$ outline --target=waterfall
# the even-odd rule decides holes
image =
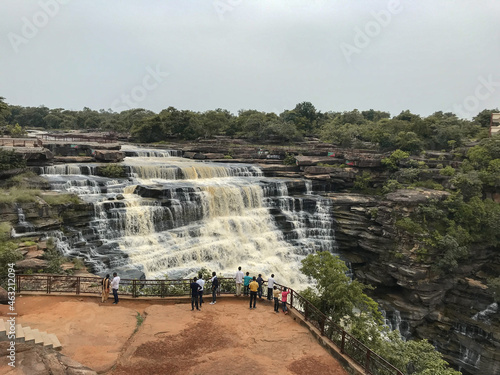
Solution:
[[[33,224],[29,223],[26,219],[23,209],[18,205],[16,203],[16,207],[18,219],[18,223],[13,229],[12,227],[11,236],[13,237],[17,237],[31,233],[35,232],[35,228]]]
[[[459,360],[464,363],[471,366],[476,367],[474,368],[479,368],[480,365],[481,355],[475,351],[464,346],[460,345],[460,356]]]
[[[384,318],[384,324],[392,331],[398,330],[402,339],[405,340],[409,339],[411,335],[409,323],[401,318],[401,314],[399,310],[395,309],[388,311],[381,309],[381,312]]]
[[[491,324],[489,317],[489,316],[494,314],[498,312],[498,303],[494,303],[490,304],[486,309],[475,314],[472,318],[473,319],[479,321],[481,321],[487,324]]]
[[[274,274],[279,282],[297,286],[306,284],[307,280],[299,271],[301,259],[313,251],[336,251],[330,201],[312,194],[312,185],[305,181],[263,177],[262,171],[256,166],[243,164],[203,162],[180,158],[174,152],[158,150],[141,152],[128,147],[128,157],[121,163],[129,174],[128,178],[110,179],[93,175],[96,165],[86,170],[79,166],[65,166],[43,171],[55,190],[75,192],[84,200],[94,205],[94,219],[82,233],[59,238],[58,246],[65,254],[82,256],[95,272],[106,273],[117,271],[124,277],[161,277],[178,278],[190,276],[202,267],[217,271],[221,275],[232,276],[239,265],[251,273]],[[297,197],[290,196],[289,185]]]

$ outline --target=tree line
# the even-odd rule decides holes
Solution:
[[[318,111],[311,102],[298,103],[293,109],[285,110],[279,114],[252,110],[240,110],[236,115],[225,109],[218,109],[201,112],[177,109],[171,106],[157,113],[141,108],[127,110],[117,113],[110,110],[94,110],[87,108],[78,111],[59,108],[51,109],[45,106],[33,107],[24,107],[5,103],[4,98],[0,98],[0,125],[14,127],[18,124],[23,128],[27,127],[58,131],[77,129],[91,131],[106,131],[130,135],[134,141],[145,143],[161,142],[173,139],[190,140],[220,136],[244,138],[258,142],[289,143],[299,141],[310,136],[345,147],[370,147],[385,151],[399,149],[413,153],[417,153],[422,150],[452,150],[470,139],[479,139],[487,137],[491,113],[498,112],[498,109],[486,109],[480,112],[471,120],[461,119],[451,112],[436,112],[429,116],[423,117],[406,110],[395,116],[387,112],[372,109],[361,111],[357,110],[338,112],[333,111],[325,112]]]

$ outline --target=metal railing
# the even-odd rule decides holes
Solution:
[[[363,368],[366,374],[373,375],[404,375],[402,371],[395,367],[371,350],[365,345],[347,332],[325,315],[310,302],[294,290],[287,287],[290,292],[288,296],[287,304],[303,316],[304,320],[317,329],[321,335],[339,348],[341,353],[346,355]],[[16,289],[18,293],[24,292],[67,293],[80,295],[85,294],[100,295],[102,278],[94,277],[47,275],[16,275]],[[187,296],[191,294],[190,285],[191,279],[163,280],[141,280],[121,279],[118,293],[123,296],[140,297],[174,297]],[[235,294],[236,286],[233,278],[218,278],[219,282],[218,294]],[[211,282],[207,281],[204,287],[206,291],[211,290]],[[263,296],[267,296],[267,281],[263,285]],[[274,284],[282,288],[286,286],[275,283]]]

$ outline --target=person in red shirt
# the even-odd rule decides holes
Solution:
[[[287,303],[287,299],[289,292],[286,287],[283,290],[282,294],[281,292],[282,298],[282,308],[284,313],[287,314],[288,314]]]

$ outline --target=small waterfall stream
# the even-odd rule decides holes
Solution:
[[[143,150],[129,146],[124,149],[127,156],[121,164],[128,170],[129,178],[113,179],[96,176],[96,165],[62,165],[44,168],[41,172],[50,182],[53,189],[75,193],[94,206],[95,218],[83,232],[70,236],[57,235],[59,248],[67,255],[82,256],[95,272],[102,273],[117,271],[124,277],[162,277],[177,278],[189,276],[203,267],[215,270],[224,275],[231,275],[239,265],[253,273],[276,274],[278,281],[292,285],[304,284],[308,281],[300,274],[300,260],[309,253],[320,250],[335,251],[336,247],[329,200],[313,195],[311,182],[273,178],[266,178],[258,167],[244,164],[201,162],[180,158],[175,150]],[[287,188],[289,184],[294,186],[294,196],[290,196]]]

